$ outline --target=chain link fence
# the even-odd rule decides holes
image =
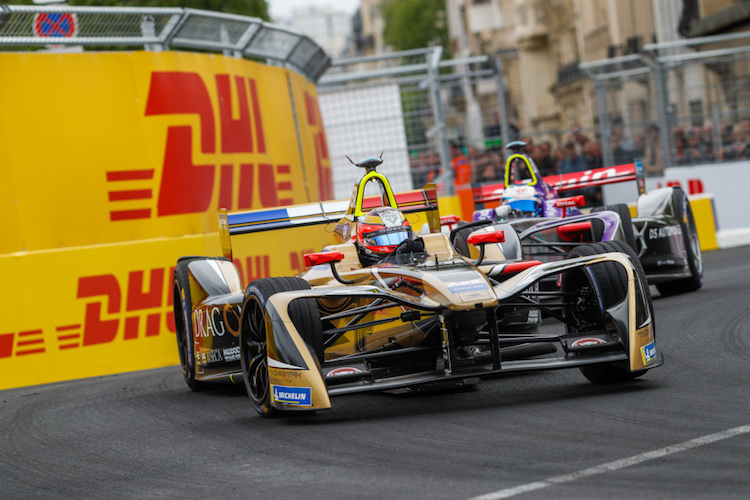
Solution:
[[[435,47],[378,56],[335,61],[318,83],[319,98],[331,149],[337,197],[345,197],[358,173],[347,164],[346,156],[355,159],[384,153],[384,170],[398,189],[410,189],[434,180],[443,186],[444,192],[451,193],[455,186],[496,179],[502,176],[503,163],[501,145],[510,139],[500,62],[486,56],[446,61],[441,61],[442,48]],[[462,164],[472,165],[468,171],[461,171]]]
[[[426,181],[438,181],[449,194],[456,186],[495,181],[503,176],[504,144],[519,138],[531,138],[535,145],[529,151],[545,174],[555,172],[568,141],[575,141],[577,153],[586,155],[587,166],[594,167],[632,162],[633,157],[642,157],[648,174],[659,175],[666,167],[742,160],[750,158],[750,33],[740,33],[643,46],[639,53],[578,65],[578,69],[592,81],[596,97],[595,126],[575,134],[570,130],[517,130],[511,124],[521,104],[509,101],[502,59],[485,56],[443,61],[440,47],[331,62],[325,52],[307,36],[249,17],[183,8],[92,7],[0,5],[0,47],[4,50],[34,50],[63,46],[78,47],[82,50],[142,47],[154,51],[178,48],[221,52],[228,56],[264,59],[267,63],[291,67],[317,84],[333,162],[336,197],[346,197],[356,173],[344,155],[355,160],[384,153],[384,168],[399,188],[421,187]],[[561,83],[567,73],[563,67],[557,76]]]
[[[738,33],[668,43],[645,45],[641,54],[583,64],[580,68],[594,80],[599,127],[605,165],[632,160],[633,156],[642,158],[647,174],[658,176],[668,167],[697,165],[750,159],[750,33]]]
[[[0,46],[4,51],[46,49],[51,45],[85,49],[133,49],[133,46],[142,46],[147,50],[155,51],[179,48],[220,52],[229,56],[261,59],[271,64],[291,67],[312,81],[316,81],[329,66],[330,58],[321,47],[305,35],[251,17],[185,8],[97,7],[0,5]]]

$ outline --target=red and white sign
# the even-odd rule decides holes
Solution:
[[[52,38],[65,38],[74,37],[77,33],[77,18],[75,14],[62,12],[47,12],[45,13],[39,13],[34,16],[33,25],[34,34],[39,37]]]

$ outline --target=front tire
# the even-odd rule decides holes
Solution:
[[[271,404],[271,391],[267,360],[267,333],[265,315],[266,300],[275,293],[310,289],[310,285],[304,279],[293,277],[284,277],[280,278],[264,278],[256,280],[249,284],[245,292],[245,298],[243,306],[240,340],[240,356],[244,382],[247,393],[258,414],[264,417],[272,416],[278,412]],[[289,311],[290,317],[300,333],[303,339],[320,362],[323,360],[323,347],[322,328],[316,299],[296,299],[290,304]]]
[[[645,294],[652,323],[654,322],[654,316],[652,299],[648,287],[645,272],[633,248],[623,242],[615,241],[577,246],[567,254],[566,259],[612,252],[619,252],[627,254],[631,259],[642,283],[644,283],[643,292]],[[627,275],[620,265],[615,263],[603,263],[589,267],[599,287],[605,307],[610,306],[623,298],[621,291],[627,284]],[[648,370],[630,371],[628,365],[620,362],[600,363],[580,367],[582,374],[591,382],[597,384],[609,384],[625,382],[641,376]],[[563,283],[563,291],[572,291],[580,285],[576,283]],[[628,350],[628,339],[624,338],[625,349]]]
[[[175,268],[173,278],[173,304],[175,324],[175,333],[182,372],[186,383],[190,389],[197,392],[206,389],[209,384],[196,380],[195,371],[194,335],[192,321],[192,303],[189,282],[188,266],[190,262],[201,259],[203,257],[183,257],[178,262]]]

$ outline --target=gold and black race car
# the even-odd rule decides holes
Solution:
[[[178,350],[184,377],[190,389],[200,390],[215,382],[243,382],[256,411],[265,417],[279,411],[310,411],[332,408],[331,396],[364,391],[407,390],[473,384],[487,376],[512,371],[577,367],[594,384],[632,380],[663,362],[656,348],[653,308],[646,279],[638,258],[628,246],[615,241],[573,247],[564,260],[546,263],[524,260],[518,234],[508,224],[491,224],[471,232],[466,242],[479,250],[475,260],[459,255],[441,230],[434,185],[415,192],[394,194],[385,176],[376,171],[383,159],[368,158],[354,164],[365,169],[346,208],[340,205],[299,206],[269,211],[219,213],[224,257],[182,257],[175,268],[173,289]],[[292,231],[298,226],[331,226],[334,241],[320,252],[304,255],[308,270],[297,276],[256,279],[243,288],[239,272],[232,261],[232,247],[246,237],[262,231]],[[560,284],[552,290],[541,290],[539,283],[553,278]],[[366,187],[375,188],[376,196],[369,196]],[[410,220],[423,224],[417,232]]]

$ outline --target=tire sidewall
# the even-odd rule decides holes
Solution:
[[[245,290],[240,332],[240,358],[244,385],[249,398],[258,413],[262,416],[268,416],[275,410],[271,404],[271,390],[269,381],[264,397],[259,399],[253,396],[250,381],[250,375],[247,370],[248,362],[247,358],[248,354],[245,345],[245,336],[250,334],[246,330],[245,326],[249,321],[249,307],[255,307],[251,302],[257,303],[261,310],[265,312],[265,305],[267,297],[259,287],[257,283],[253,282]],[[266,377],[268,380],[268,374],[267,355],[266,358]]]
[[[691,206],[685,193],[681,190],[674,190],[681,197],[680,204],[682,208],[679,220],[682,232],[689,269],[699,287],[702,283],[703,270],[702,267],[702,258],[699,241],[697,233],[697,228]],[[692,246],[695,242],[696,247]]]
[[[192,260],[180,260],[175,269],[173,283],[174,295],[174,309],[175,319],[180,318],[179,322],[175,322],[175,331],[183,377],[190,388],[195,390],[198,384],[195,378],[195,371],[194,334],[192,324],[192,303],[189,282],[188,264]]]

